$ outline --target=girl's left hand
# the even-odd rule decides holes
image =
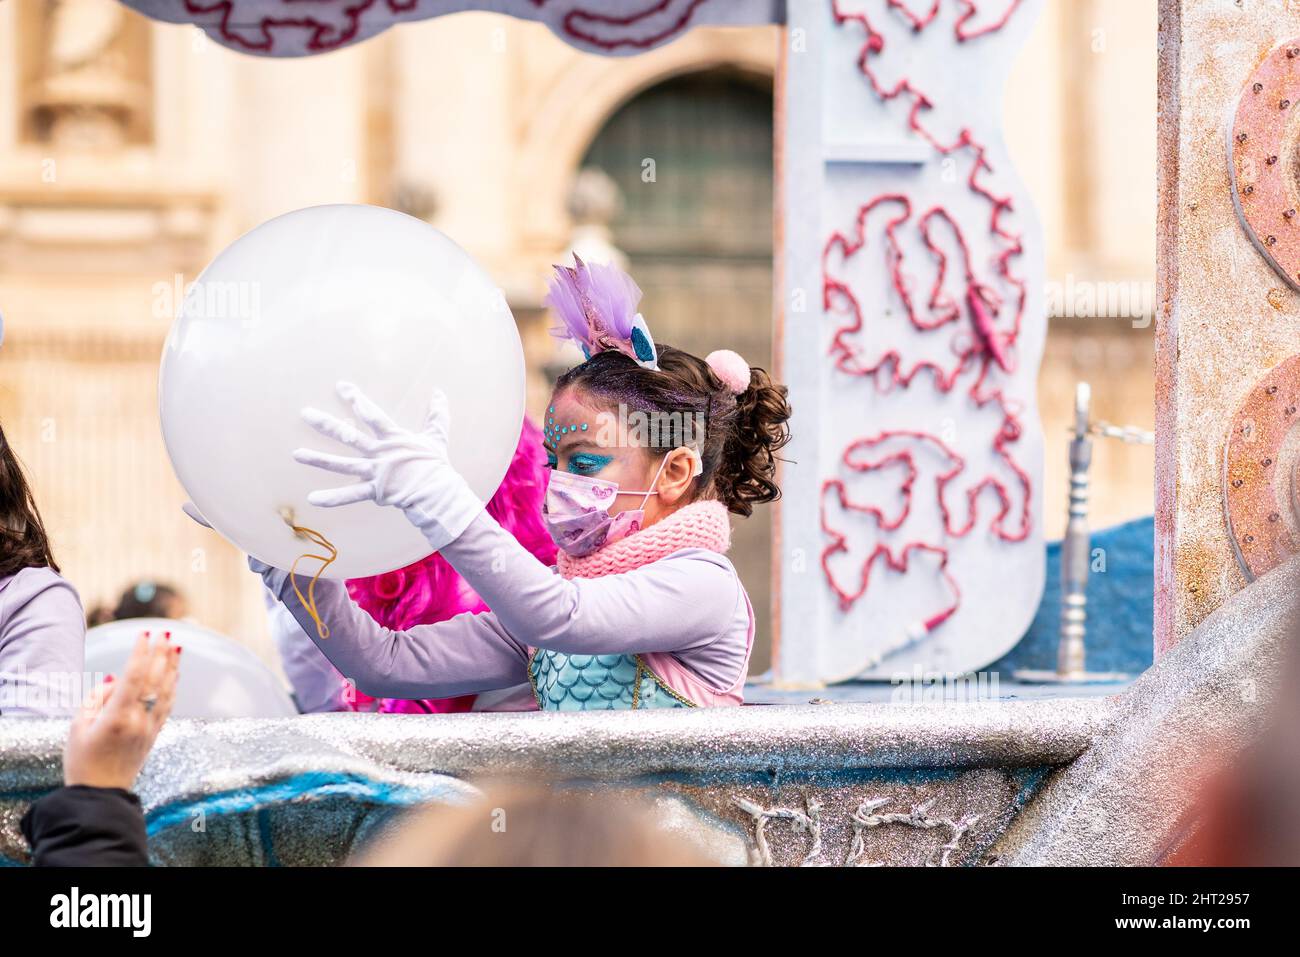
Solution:
[[[317,431],[351,448],[359,455],[345,456],[298,448],[292,455],[299,462],[361,480],[342,487],[314,491],[307,497],[310,505],[333,507],[367,501],[400,508],[436,550],[455,540],[484,507],[448,460],[448,439],[450,419],[446,395],[436,389],[422,428],[415,432],[398,425],[354,384],[339,381],[336,391],[370,431],[370,435],[326,412],[311,408],[303,409],[303,418]]]

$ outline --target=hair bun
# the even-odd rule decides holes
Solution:
[[[705,360],[712,372],[729,390],[734,395],[742,395],[750,386],[751,370],[747,361],[737,353],[731,350],[716,350],[708,355]]]

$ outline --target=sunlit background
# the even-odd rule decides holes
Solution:
[[[463,244],[505,289],[523,336],[530,370],[529,409],[536,416],[565,360],[551,341],[541,301],[549,266],[573,250],[624,262],[646,292],[643,308],[657,339],[698,353],[733,347],[755,364],[771,363],[773,166],[773,80],[781,34],[776,28],[700,29],[659,50],[626,59],[579,54],[538,25],[475,12],[410,23],[346,50],[303,60],[263,60],[220,49],[193,28],[153,23],[108,0],[11,0],[0,5],[0,401],[0,421],[29,470],[60,563],[90,610],[140,579],[169,583],[186,595],[191,616],[272,658],[258,582],[235,549],[188,521],[159,435],[156,390],[159,353],[181,290],[227,242],[266,219],[298,207],[335,202],[374,202],[424,218]],[[1067,484],[1066,431],[1076,382],[1091,382],[1097,418],[1150,430],[1153,422],[1152,330],[1155,230],[1155,4],[1107,0],[1049,2],[1015,68],[1006,95],[1007,139],[1044,222],[1053,316],[1038,389],[1047,442],[1045,518],[1049,538],[1063,530]],[[1102,440],[1093,458],[1093,520],[1096,528],[1152,512],[1151,449]],[[761,619],[753,671],[767,668],[769,517],[741,522],[736,556]],[[653,183],[641,177],[645,158],[656,161]]]

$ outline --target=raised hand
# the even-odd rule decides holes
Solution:
[[[171,643],[169,633],[151,643],[149,631],[139,636],[121,680],[109,680],[91,691],[71,725],[64,755],[64,784],[130,789],[172,708],[178,674],[180,647]]]

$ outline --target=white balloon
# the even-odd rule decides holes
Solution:
[[[288,717],[298,713],[291,697],[275,674],[249,650],[231,639],[187,621],[156,618],[135,618],[110,622],[91,629],[86,633],[85,670],[89,673],[114,674],[120,678],[137,639],[142,631],[150,631],[156,638],[166,631],[171,631],[173,643],[182,647],[179,675],[172,716],[187,718]]]
[[[450,459],[485,503],[499,487],[518,441],[524,406],[524,363],[519,334],[502,292],[468,254],[438,229],[387,208],[337,204],[299,210],[271,220],[236,240],[213,261],[189,290],[164,348],[159,385],[163,437],[176,474],[197,508],[217,532],[265,563],[287,570],[298,556],[322,551],[292,532],[282,516],[321,533],[338,549],[338,558],[324,574],[331,579],[362,577],[400,568],[429,554],[429,546],[398,510],[365,503],[327,510],[306,504],[309,491],[350,484],[356,479],[293,462],[291,452],[301,446],[348,455],[356,453],[309,428],[299,414],[311,405],[350,421],[353,413],[334,392],[337,380],[351,380],[402,426],[420,428],[435,387],[447,392],[451,414]],[[321,563],[304,559],[298,572],[313,574]]]

